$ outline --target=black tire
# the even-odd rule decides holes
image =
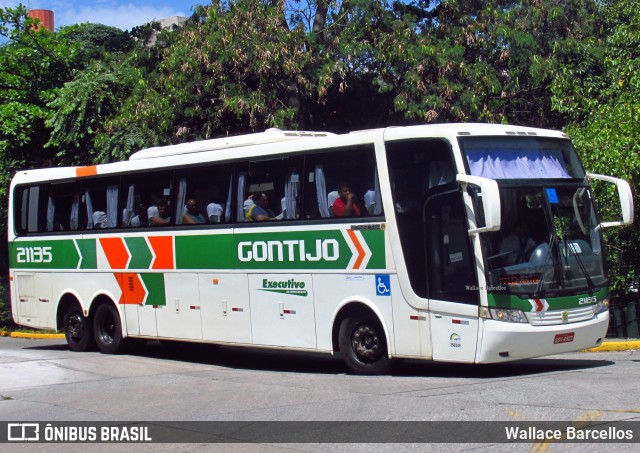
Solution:
[[[350,370],[357,374],[365,374],[370,375],[387,373],[390,369],[390,360],[388,356],[386,338],[382,327],[377,319],[370,315],[365,315],[361,317],[347,317],[342,322],[339,331],[339,346],[345,363]]]
[[[116,308],[110,303],[103,303],[97,309],[94,318],[93,326],[95,341],[100,352],[108,354],[116,354],[123,351],[125,343],[122,334],[122,328],[119,314]]]
[[[95,345],[93,333],[90,321],[83,314],[82,310],[78,306],[73,306],[68,308],[64,315],[63,328],[66,340],[69,346],[70,350],[77,352],[82,352],[93,349]]]

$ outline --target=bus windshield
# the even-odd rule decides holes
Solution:
[[[606,284],[600,235],[596,228],[597,223],[589,188],[582,186],[544,186],[540,187],[501,187],[501,193],[503,226],[500,231],[483,235],[483,241],[488,267],[488,280],[491,288],[530,297],[543,297],[568,291],[585,290],[592,291]]]
[[[500,188],[502,228],[498,231],[481,235],[486,259],[489,288],[495,292],[506,292],[533,298],[578,291],[592,291],[606,284],[601,240],[591,192],[584,184],[584,172],[569,141],[565,140],[518,137],[498,139],[488,140],[483,138],[465,139],[463,144],[471,174],[496,179]]]

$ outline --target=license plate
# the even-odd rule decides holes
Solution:
[[[575,334],[576,333],[572,332],[571,333],[559,334],[555,336],[554,340],[554,344],[559,344],[572,342],[574,339]]]

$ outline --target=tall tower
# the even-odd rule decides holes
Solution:
[[[54,12],[51,10],[37,9],[33,9],[28,12],[29,16],[40,20],[40,24],[39,24],[38,28],[43,27],[50,31],[54,32]]]

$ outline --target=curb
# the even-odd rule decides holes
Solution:
[[[13,332],[8,332],[0,331],[0,336],[4,336],[9,337],[27,339],[62,339],[66,338],[64,334],[44,333],[35,333]]]
[[[617,351],[640,350],[640,339],[630,339],[628,340],[605,340],[600,346],[583,350],[580,352],[604,352]],[[0,336],[4,336],[25,339],[64,339],[65,335],[61,333],[52,333],[44,334],[34,333],[12,332],[0,331]]]
[[[599,347],[591,348],[583,350],[583,352],[597,352],[620,351],[636,350],[640,349],[640,339],[630,339],[628,340],[607,340],[602,343]]]

